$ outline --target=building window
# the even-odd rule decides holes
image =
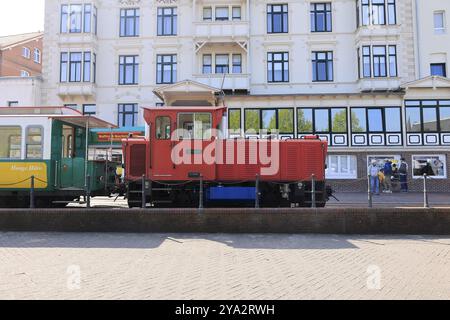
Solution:
[[[90,4],[85,4],[84,7],[84,15],[83,28],[85,33],[90,33],[92,28],[92,5]]]
[[[347,125],[347,109],[338,107],[336,108],[297,108],[297,132],[299,136],[311,134],[319,134],[323,135],[336,134],[345,134],[348,132]],[[332,138],[329,144],[337,144],[341,145],[342,143],[335,143]],[[343,144],[347,144],[344,141]]]
[[[386,24],[385,15],[385,0],[372,0],[372,24],[377,25],[382,25]]]
[[[133,85],[138,84],[139,62],[138,56],[119,56],[119,85]]]
[[[204,55],[203,56],[203,64],[202,73],[205,74],[211,74],[212,72],[212,55],[210,54],[206,54]]]
[[[17,101],[8,101],[7,103],[8,107],[14,107],[19,105],[19,102]]]
[[[87,104],[83,105],[83,115],[88,115],[92,116],[96,115],[96,105],[94,104]]]
[[[67,82],[68,76],[68,53],[64,52],[62,52],[60,58],[60,82]]]
[[[28,47],[23,47],[22,50],[22,57],[27,58],[25,59],[30,59],[31,55],[30,50]]]
[[[438,12],[434,12],[434,30],[435,34],[444,34],[445,32],[445,13],[444,11],[440,11]]]
[[[331,3],[311,3],[311,10],[310,14],[311,18],[311,32],[332,32],[332,20]]]
[[[177,82],[177,56],[172,54],[173,55],[157,55],[157,84],[169,84]]]
[[[225,21],[229,20],[229,8],[227,7],[216,7],[215,10],[215,20],[218,21]]]
[[[20,126],[0,126],[0,159],[20,159],[21,157],[22,130]]]
[[[238,74],[242,73],[242,55],[240,54],[233,54],[232,57],[232,71],[234,74]]]
[[[81,33],[82,29],[82,5],[74,4],[75,5],[70,5],[69,10],[69,32],[72,33]]]
[[[20,71],[20,76],[23,77],[29,77],[30,75],[31,74],[27,71],[23,70]]]
[[[272,52],[268,54],[267,66],[268,80],[269,83],[282,82],[289,82],[289,53],[285,52]]]
[[[43,141],[42,137],[43,131],[42,127],[28,127],[26,131],[26,158],[29,159],[42,159],[43,157]]]
[[[131,9],[120,9],[120,37],[135,37],[139,36],[140,22],[140,10],[135,8]]]
[[[392,77],[396,77],[398,76],[397,69],[397,53],[396,46],[388,46],[389,54],[389,76]]]
[[[313,80],[314,82],[327,81],[333,81],[333,52],[312,52],[312,62]]]
[[[41,62],[41,52],[38,48],[34,48],[34,62],[40,64]]]
[[[357,179],[357,157],[352,155],[330,155],[327,157],[327,161],[326,178],[329,179]]]
[[[60,63],[60,82],[81,82],[81,78],[84,82],[95,82],[95,63],[96,55],[89,52],[61,52]]]
[[[218,74],[222,74],[229,73],[229,55],[227,54],[217,54],[215,57],[215,73]]]
[[[362,50],[363,76],[365,78],[370,78],[371,76],[371,47],[369,46],[363,46]]]
[[[447,177],[446,166],[446,155],[412,155],[412,170],[413,178],[422,178],[424,173],[426,173],[428,177],[433,178],[443,179]]]
[[[212,7],[204,7],[203,10],[203,21],[212,21]]]
[[[82,33],[80,32],[90,33],[93,31],[95,35],[97,32],[97,8],[91,4],[84,4],[84,6],[80,4],[64,4],[61,5],[60,20],[60,32],[63,33]]]
[[[400,145],[401,143],[402,122],[401,117],[401,111],[399,107],[356,107],[351,109],[351,128],[353,145]]]
[[[84,52],[83,72],[83,81],[86,82],[90,82],[91,80],[91,53],[89,52]]]
[[[352,133],[382,133],[387,132],[396,133],[401,132],[401,119],[400,108],[396,107],[388,107],[386,108],[352,108],[351,113]]]
[[[229,137],[237,136],[241,136],[241,109],[229,109],[228,114],[228,125]]]
[[[245,119],[244,121],[246,134],[258,134],[262,133],[267,134],[273,134],[277,133],[282,134],[287,134],[293,137],[294,131],[294,108],[287,108],[269,109],[261,108],[259,109],[245,109],[244,113]],[[237,126],[237,120],[234,126]]]
[[[158,14],[157,21],[157,36],[168,36],[177,35],[177,8],[171,7],[166,7],[157,9]]]
[[[450,100],[425,100],[411,101],[405,101],[406,119],[406,127],[407,133],[417,136],[418,135],[423,136],[431,133],[435,141],[430,141],[423,138],[421,144],[439,144],[439,138],[442,143],[448,144],[448,139],[450,131]],[[441,138],[438,133],[444,134]]]
[[[396,25],[396,0],[358,0],[358,7],[361,11],[358,15],[361,21],[360,22],[358,18],[358,25],[364,25],[362,26],[373,25],[385,25],[386,23],[390,25]],[[361,1],[361,5],[359,5],[359,1]]]
[[[240,21],[241,19],[241,7],[232,7],[232,20],[235,21]]]
[[[373,53],[372,52],[373,73],[374,77],[386,77],[387,75],[386,54],[386,47],[384,46],[374,46],[372,47]]]
[[[388,19],[388,24],[390,25],[394,25],[397,23],[396,18],[396,0],[388,0],[388,9],[387,13]]]
[[[268,4],[267,7],[267,33],[288,33],[288,4]]]
[[[446,77],[446,64],[444,63],[435,63],[430,65],[430,69],[432,77],[433,76],[439,76]]]
[[[69,63],[69,82],[79,82],[81,81],[82,69],[82,53],[80,52],[71,52],[69,56],[70,56]]]
[[[397,51],[395,45],[388,46],[362,46],[362,72],[363,70],[362,78],[368,78],[372,76],[377,78],[382,77],[398,77],[397,66]]]
[[[136,122],[138,113],[137,104],[119,104],[118,109],[118,126],[121,127],[132,127],[136,125]]]

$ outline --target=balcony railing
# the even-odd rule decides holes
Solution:
[[[82,82],[70,82],[66,83],[59,83],[58,86],[58,95],[61,96],[95,96],[96,94],[96,84],[92,83]]]
[[[232,38],[230,39],[239,38],[249,38],[249,23],[245,21],[213,21],[211,22],[195,22],[195,36],[198,38],[204,38],[208,39],[219,38]]]
[[[193,76],[195,80],[199,82],[215,88],[221,88],[225,90],[250,90],[250,76],[247,74],[226,74],[224,79],[224,74],[198,74]],[[221,86],[223,82],[223,87]]]

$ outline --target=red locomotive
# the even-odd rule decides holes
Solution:
[[[314,136],[291,140],[267,139],[223,139],[222,119],[227,110],[225,107],[167,107],[163,108],[144,108],[144,118],[148,125],[146,137],[131,137],[123,141],[123,149],[128,202],[130,207],[140,207],[144,197],[146,204],[155,207],[190,207],[205,206],[209,207],[228,206],[294,207],[303,206],[311,206],[313,202],[318,207],[323,207],[328,198],[325,182],[325,164],[327,153],[327,143]],[[311,192],[314,185],[315,192]]]

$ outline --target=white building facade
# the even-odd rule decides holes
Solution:
[[[430,0],[126,0],[46,0],[42,101],[44,105],[67,105],[131,130],[139,129],[144,123],[140,106],[204,104],[204,93],[222,95],[229,110],[228,120],[231,135],[257,139],[260,131],[277,129],[281,138],[300,138],[305,135],[316,134],[329,141],[328,177],[341,190],[365,189],[368,161],[405,158],[408,163],[411,189],[420,189],[421,168],[428,162],[432,162],[435,175],[430,185],[431,190],[443,191],[450,186],[448,178],[450,139],[450,81],[447,77],[450,42],[447,24],[450,18],[450,1]],[[252,129],[256,134],[245,134]]]

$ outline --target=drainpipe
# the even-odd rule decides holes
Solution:
[[[418,79],[422,78],[421,62],[421,58],[420,45],[419,46],[420,40],[420,29],[419,24],[420,26],[419,19],[420,21],[419,14],[419,7],[418,9],[419,4],[419,0],[415,0],[414,6],[415,16],[415,25],[413,28],[415,27],[414,33],[415,33],[414,39],[415,43],[415,48],[416,56],[415,54],[416,69],[415,67],[416,75],[416,79]]]

